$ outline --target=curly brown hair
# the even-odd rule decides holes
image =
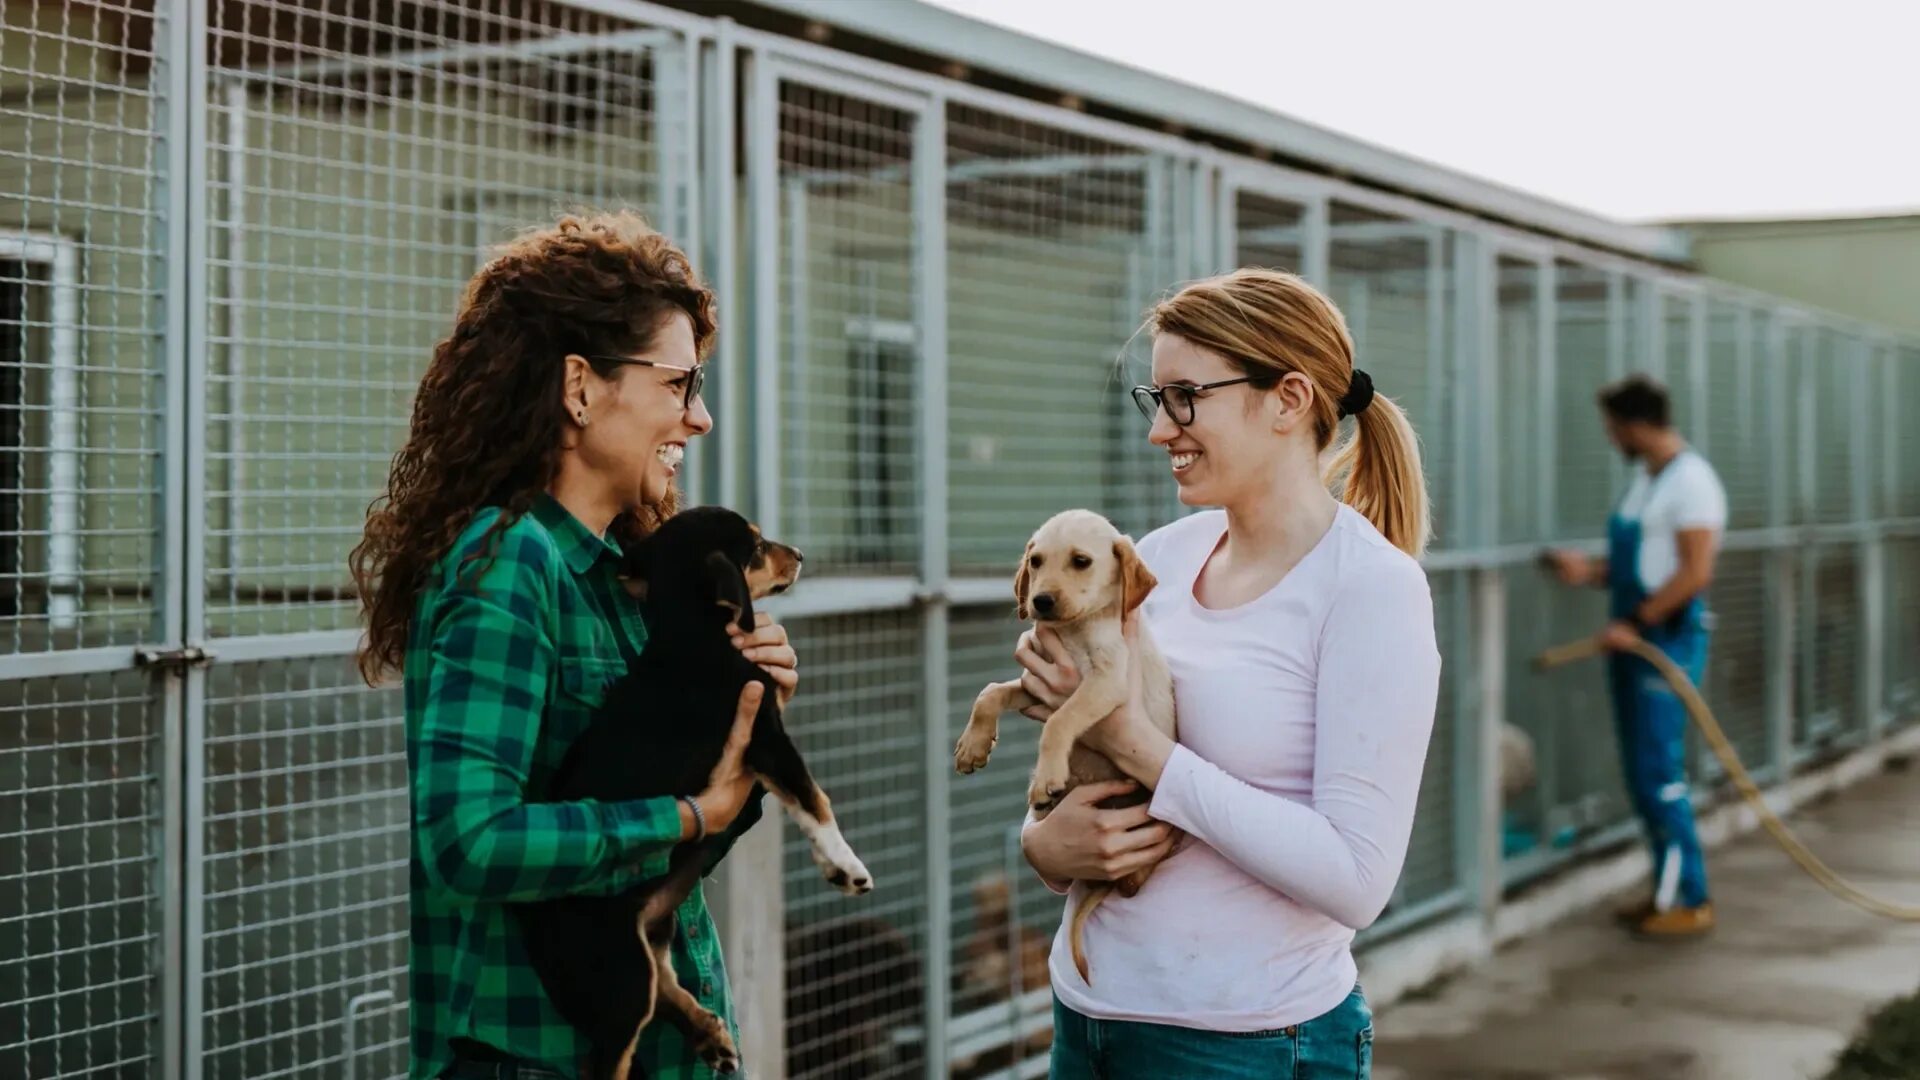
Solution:
[[[684,253],[637,214],[625,212],[563,217],[554,225],[525,233],[509,243],[467,283],[450,335],[439,342],[415,395],[407,440],[392,462],[387,488],[370,506],[362,538],[349,559],[368,633],[357,664],[368,684],[401,669],[418,596],[434,567],[481,509],[497,505],[505,511],[489,531],[483,557],[490,558],[499,532],[527,511],[557,476],[565,414],[562,399],[566,355],[644,353],[668,317],[681,311],[690,317],[699,356],[709,354],[715,332],[714,298]],[[678,507],[676,492],[661,504],[615,518],[609,533],[623,545],[642,537]],[[619,365],[590,360],[600,377],[610,377]]]

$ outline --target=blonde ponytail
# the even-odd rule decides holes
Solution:
[[[1353,432],[1342,441],[1326,471],[1328,482],[1342,500],[1368,519],[1392,545],[1418,559],[1424,554],[1430,535],[1430,509],[1417,437],[1404,411],[1389,398],[1375,393],[1369,404],[1357,413]]]
[[[1324,474],[1331,490],[1366,518],[1396,547],[1417,558],[1424,553],[1430,534],[1430,509],[1417,438],[1404,412],[1389,398],[1372,392],[1370,379],[1354,367],[1354,346],[1343,316],[1330,299],[1297,275],[1268,269],[1247,268],[1189,284],[1154,308],[1146,323],[1154,333],[1171,333],[1224,356],[1248,375],[1303,373],[1315,384],[1316,442],[1323,453],[1332,443],[1344,414],[1354,416],[1354,430],[1336,450]]]

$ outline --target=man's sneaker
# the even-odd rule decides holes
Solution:
[[[1657,904],[1651,895],[1619,906],[1614,909],[1613,916],[1616,922],[1624,926],[1636,926],[1657,912]]]
[[[1714,928],[1716,919],[1711,902],[1689,908],[1675,908],[1649,915],[1634,925],[1634,933],[1644,938],[1665,940],[1690,938],[1706,934]]]

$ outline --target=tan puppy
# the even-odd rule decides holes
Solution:
[[[1101,515],[1087,510],[1068,510],[1049,518],[1029,540],[1014,584],[1019,618],[1051,627],[1058,633],[1073,667],[1082,674],[1082,682],[1045,724],[1028,799],[1039,820],[1069,791],[1080,784],[1125,778],[1109,758],[1079,744],[1090,728],[1128,701],[1130,665],[1139,665],[1148,720],[1171,737],[1176,731],[1173,691],[1168,668],[1144,624],[1137,627],[1131,650],[1123,631],[1123,618],[1136,610],[1157,583],[1126,537]],[[996,743],[999,715],[1039,704],[1016,680],[988,685],[979,695],[955,750],[956,771],[966,775],[985,765]],[[1091,981],[1080,938],[1087,917],[1112,890],[1132,897],[1152,874],[1151,865],[1115,882],[1090,883],[1070,922],[1070,947],[1081,978]],[[1146,803],[1152,795],[1144,790],[1102,802],[1103,809]]]

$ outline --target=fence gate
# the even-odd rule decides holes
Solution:
[[[579,205],[632,206],[697,246],[691,166],[691,52],[686,32],[541,2],[504,9],[404,0],[373,20],[336,7],[295,11],[261,4],[161,5],[150,17],[118,5],[9,2],[0,7],[6,56],[0,76],[0,516],[0,794],[0,1075],[11,1077],[385,1077],[405,1074],[406,779],[399,689],[364,687],[351,666],[359,621],[344,562],[402,430],[408,399],[468,277],[507,228]]]

